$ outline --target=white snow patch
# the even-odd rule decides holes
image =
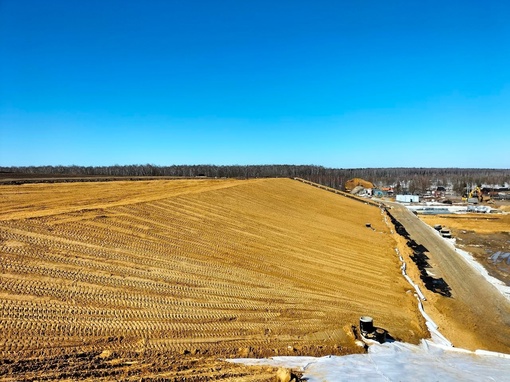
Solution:
[[[423,339],[421,345],[415,345],[398,342],[371,345],[367,354],[360,354],[344,356],[308,357],[276,357],[268,359],[230,359],[226,361],[251,365],[260,365],[276,367],[284,367],[302,371],[303,377],[310,382],[329,381],[424,381],[498,381],[509,380],[510,372],[510,355],[499,353],[479,351],[475,352],[438,345]]]

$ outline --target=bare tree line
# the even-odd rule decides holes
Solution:
[[[333,188],[342,189],[347,180],[357,177],[370,181],[378,186],[394,186],[398,192],[422,192],[434,186],[443,186],[452,185],[454,190],[461,194],[467,185],[477,185],[488,184],[501,186],[510,182],[510,169],[442,168],[359,168],[349,169],[329,168],[313,165],[231,165],[227,166],[209,165],[183,165],[161,166],[149,164],[143,165],[83,166],[36,166],[14,167],[0,167],[0,171],[5,177],[11,174],[24,174],[28,176],[88,176],[143,177],[147,176],[156,177],[162,176],[179,177],[247,178],[276,177],[298,177]]]

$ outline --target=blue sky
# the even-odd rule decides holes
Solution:
[[[93,0],[81,1],[0,0],[0,166],[52,165],[175,164],[311,164],[342,168],[369,167],[477,167],[510,168],[510,3],[503,1],[319,1],[303,1]]]

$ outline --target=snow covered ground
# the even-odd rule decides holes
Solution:
[[[414,345],[398,342],[371,345],[367,354],[360,354],[344,356],[308,357],[276,357],[268,359],[234,359],[228,361],[250,365],[259,365],[290,368],[303,371],[303,377],[310,382],[329,381],[497,381],[510,381],[510,355],[481,351],[473,352],[434,344],[430,341],[424,339],[420,345]]]

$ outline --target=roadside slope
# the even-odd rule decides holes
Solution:
[[[445,297],[431,292],[422,287],[429,301],[425,303],[427,311],[441,328],[441,332],[456,346],[472,350],[481,349],[510,353],[510,303],[496,288],[489,283],[441,238],[436,234],[423,222],[405,207],[392,203],[391,213],[400,222],[415,241],[420,245],[424,246],[431,266],[430,271],[438,277],[442,277],[451,288],[452,297]],[[415,276],[415,281],[420,276]]]

